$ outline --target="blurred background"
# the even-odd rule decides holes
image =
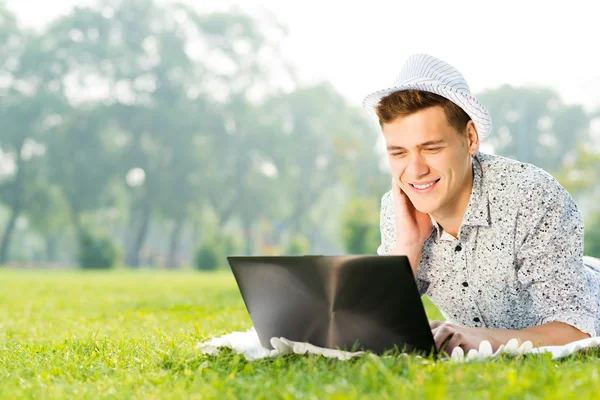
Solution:
[[[352,5],[334,1],[179,1],[135,0],[79,1],[0,0],[0,264],[13,268],[94,268],[225,269],[227,254],[374,254],[379,244],[379,205],[391,182],[379,127],[359,106],[364,94],[391,85],[405,58],[418,51],[431,54],[456,66],[491,113],[495,129],[481,150],[533,163],[553,174],[575,198],[586,220],[585,254],[600,257],[600,55],[596,49],[598,16],[585,1],[570,1],[568,9],[539,2],[406,2],[372,1]]]

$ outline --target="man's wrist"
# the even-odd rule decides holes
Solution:
[[[422,248],[422,245],[414,244],[397,244],[392,248],[392,252],[396,255],[407,255],[411,254],[420,253]]]
[[[422,246],[412,245],[407,245],[397,244],[392,250],[392,255],[400,255],[407,256],[412,270],[415,276],[419,265],[421,257]]]

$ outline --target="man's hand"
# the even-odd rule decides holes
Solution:
[[[396,246],[422,246],[426,239],[430,236],[432,228],[432,222],[430,216],[426,213],[421,212],[416,209],[407,195],[403,192],[395,178],[392,181],[392,191],[394,199],[396,230]]]
[[[431,218],[428,214],[418,211],[414,206],[406,194],[402,191],[395,177],[392,180],[392,191],[394,200],[395,214],[396,242],[395,246],[392,250],[392,254],[397,255],[407,255],[415,275],[421,256],[421,249],[426,239],[430,236],[432,228]]]
[[[472,349],[479,349],[480,341],[487,340],[492,342],[492,339],[485,328],[469,328],[445,322],[437,321],[432,321],[430,325],[436,346],[437,350],[441,350],[443,345],[446,344],[444,351],[450,356],[456,347],[460,347],[466,352]],[[491,343],[493,348],[496,348],[495,343]]]

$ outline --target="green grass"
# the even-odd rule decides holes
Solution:
[[[225,351],[218,357],[200,355],[195,344],[212,336],[249,328],[251,324],[232,277],[227,273],[204,274],[191,271],[185,272],[118,271],[110,272],[0,270],[0,398],[114,399],[275,398],[331,399],[340,398],[501,398],[596,398],[600,392],[600,359],[597,353],[586,358],[580,355],[556,362],[544,357],[501,358],[486,362],[454,363],[400,356],[376,359],[366,357],[349,361],[338,361],[310,355],[295,355],[249,363],[242,357]],[[427,303],[428,316],[440,318],[434,307]]]

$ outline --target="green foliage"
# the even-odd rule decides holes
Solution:
[[[486,105],[492,117],[493,123],[493,132],[485,142],[493,146],[496,153],[505,156],[534,164],[547,170],[551,170],[562,164],[570,156],[577,151],[576,147],[578,143],[586,143],[589,139],[589,128],[591,116],[587,114],[581,105],[570,105],[563,103],[558,93],[550,88],[522,87],[513,87],[508,84],[497,88],[485,91],[479,95],[480,100]]]
[[[0,147],[9,160],[15,154],[15,175],[0,177],[0,204],[29,220],[28,233],[41,236],[40,240],[67,242],[71,235],[57,228],[68,224],[68,217],[77,219],[109,208],[115,217],[108,222],[128,238],[125,263],[138,266],[141,246],[150,243],[154,254],[168,246],[171,255],[188,259],[189,221],[198,221],[206,209],[215,214],[219,226],[242,225],[245,232],[257,232],[258,223],[279,221],[282,228],[273,234],[275,239],[287,237],[290,232],[317,232],[318,247],[337,251],[339,215],[328,212],[329,205],[353,197],[380,197],[389,184],[374,146],[382,139],[379,127],[327,82],[311,85],[296,85],[295,91],[281,90],[272,79],[273,69],[295,81],[293,67],[283,58],[273,57],[266,69],[261,54],[280,54],[278,34],[286,31],[273,20],[256,19],[237,10],[202,14],[190,5],[145,0],[101,2],[76,8],[36,32],[22,29],[4,5],[0,4],[0,73],[8,83],[0,88]],[[580,105],[567,105],[550,89],[501,87],[481,94],[482,102],[491,110],[495,130],[489,140],[499,154],[525,159],[545,167],[562,168],[574,153],[576,144],[587,143],[590,117]],[[373,254],[379,241],[378,225],[369,205],[359,211],[349,208],[342,240],[347,251]],[[597,161],[582,155],[563,179],[569,190],[589,190],[597,180]],[[224,239],[215,239],[215,245],[204,244],[195,254],[208,265],[226,266],[225,257],[242,249]],[[144,182],[134,188],[127,185],[126,174],[136,167],[144,170]],[[12,254],[32,251],[22,240],[9,241],[12,231],[3,237]],[[164,220],[186,223],[170,234],[152,230]],[[287,245],[289,254],[307,253],[306,243],[294,238]],[[187,50],[196,43],[202,43],[203,56],[195,57]],[[65,260],[72,260],[76,243],[67,244]],[[209,61],[214,58],[230,66],[228,73]],[[107,90],[95,91],[87,85],[98,81]],[[248,235],[248,248],[254,248],[259,241]],[[286,243],[271,240],[280,250]],[[254,102],[256,92],[265,96]]]
[[[85,231],[80,235],[79,244],[79,264],[82,269],[109,269],[114,267],[118,260],[120,254],[117,246],[111,238],[105,235],[99,234],[95,234]]]
[[[600,162],[600,154],[597,150],[593,150],[581,144],[576,147],[575,157],[567,162],[565,162],[560,170],[552,173],[555,178],[559,181],[572,196],[576,196],[594,189],[599,180],[600,176],[598,169]]]
[[[221,232],[222,233],[214,233],[207,235],[207,236],[196,250],[194,257],[194,267],[199,270],[215,270],[219,268],[224,268],[228,265],[226,257],[230,255],[235,255],[240,253],[243,245],[239,240],[237,236]]]
[[[222,254],[218,250],[215,243],[205,243],[197,249],[195,254],[194,261],[194,266],[199,270],[203,270],[207,271],[212,270],[216,270],[221,262],[221,258]]]
[[[600,258],[600,212],[597,212],[589,218],[586,218],[584,240],[584,254],[593,257]]]
[[[376,254],[376,250],[380,243],[380,237],[379,220],[380,216],[379,207],[379,202],[372,198],[357,198],[349,202],[344,209],[341,219],[342,223],[342,237],[345,250],[352,254]]]
[[[289,240],[285,252],[286,255],[305,255],[309,253],[310,249],[310,244],[307,238],[302,235],[293,235]]]
[[[0,109],[0,147],[5,153],[26,154],[32,138],[44,151],[32,161],[15,160],[24,179],[0,186],[0,203],[34,220],[29,229],[49,238],[68,216],[76,218],[103,209],[117,209],[125,218],[109,222],[126,233],[125,264],[139,266],[139,253],[157,219],[189,221],[198,210],[209,208],[217,214],[219,226],[241,222],[246,231],[253,231],[259,219],[283,221],[284,234],[338,225],[335,219],[324,221],[314,211],[317,204],[331,203],[331,198],[353,184],[362,196],[378,191],[382,176],[374,150],[375,130],[370,130],[364,115],[328,83],[301,87],[293,92],[279,91],[259,54],[279,54],[274,36],[285,31],[275,20],[263,21],[238,11],[201,14],[191,6],[178,3],[168,5],[152,0],[101,2],[77,8],[50,23],[41,33],[21,31],[15,19],[1,5],[0,56],[0,72],[16,77],[6,89],[0,88],[4,106]],[[107,86],[106,98],[89,97],[86,82],[102,81]],[[144,170],[144,180],[139,187],[128,188],[125,177],[135,167]],[[188,225],[168,238],[158,234],[178,253]],[[232,65],[233,73],[224,73],[207,61],[214,55]],[[192,57],[187,50],[191,43],[202,43],[207,57]],[[285,58],[271,60],[280,72],[295,75]],[[69,90],[62,83],[77,75],[81,88]],[[255,91],[264,92],[264,87],[270,88],[261,102],[249,101]],[[336,238],[329,232],[322,234],[325,243],[335,243]],[[38,206],[47,200],[54,204],[50,211]],[[230,250],[216,249],[218,261]],[[210,251],[208,247],[200,253],[208,261]],[[16,202],[21,198],[34,198],[32,202]],[[305,251],[299,243],[294,252]]]

